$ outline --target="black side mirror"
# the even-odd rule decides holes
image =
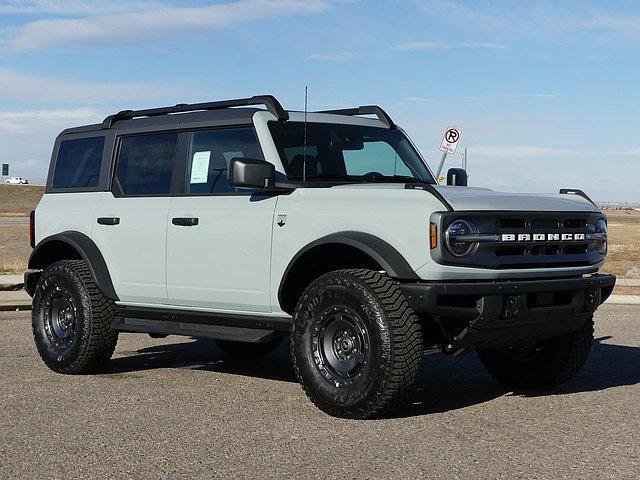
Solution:
[[[456,186],[468,186],[468,179],[467,174],[465,170],[460,168],[452,168],[448,170],[447,177],[447,185]]]
[[[248,158],[233,158],[230,163],[231,176],[230,181],[231,185],[235,187],[246,188],[252,188],[265,189],[274,187],[276,178],[275,166],[265,160]]]

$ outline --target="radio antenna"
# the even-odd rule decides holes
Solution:
[[[308,99],[308,86],[305,86],[304,105],[304,116],[303,139],[303,184],[306,183],[306,166],[307,154],[306,156],[307,150],[307,121]]]

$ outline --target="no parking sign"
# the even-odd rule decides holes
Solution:
[[[440,150],[448,154],[454,154],[456,150],[462,134],[462,129],[459,127],[450,125],[446,129],[444,133],[442,141],[440,146]]]

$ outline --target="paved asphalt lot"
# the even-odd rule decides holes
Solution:
[[[107,374],[73,377],[54,374],[41,363],[32,344],[28,312],[1,313],[0,323],[0,478],[447,478],[638,478],[640,467],[640,306],[606,305],[596,317],[599,340],[585,370],[577,378],[550,394],[525,395],[504,390],[486,374],[474,356],[457,359],[434,356],[424,358],[425,369],[415,403],[395,418],[371,421],[336,420],[316,410],[304,397],[291,372],[285,347],[259,362],[230,361],[208,341],[176,337],[154,340],[142,335],[123,334]]]

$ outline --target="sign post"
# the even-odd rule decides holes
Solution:
[[[462,134],[462,128],[453,125],[449,125],[445,130],[439,149],[443,152],[443,155],[436,173],[436,177],[439,178],[448,154],[455,154],[456,150]]]
[[[2,176],[8,176],[9,174],[9,164],[2,164]]]

